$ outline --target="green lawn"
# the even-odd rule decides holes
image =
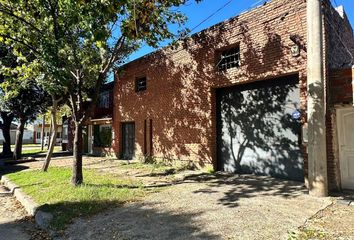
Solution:
[[[111,206],[116,206],[123,203],[138,200],[145,196],[148,190],[143,189],[140,183],[121,176],[112,175],[99,173],[94,170],[84,170],[84,182],[86,183],[79,187],[72,186],[70,182],[71,174],[71,169],[67,168],[50,168],[47,173],[39,171],[27,171],[12,173],[7,175],[9,179],[16,183],[23,191],[29,195],[38,203],[45,206],[40,207],[44,210],[53,213],[54,218],[51,224],[52,229],[61,230],[76,217],[93,215]]]
[[[22,150],[22,154],[27,155],[32,155],[30,154],[36,155],[34,154],[46,153],[47,151],[47,150],[46,146],[42,152],[40,145],[38,148],[34,148],[26,149],[25,148]],[[56,146],[55,145],[53,153],[54,152],[59,152],[61,150],[61,146]]]
[[[160,172],[171,169],[174,167],[170,166],[160,163],[157,163],[145,164],[141,162],[133,162],[131,163],[123,163],[119,166],[123,169],[132,169],[150,171],[152,172],[156,171]]]

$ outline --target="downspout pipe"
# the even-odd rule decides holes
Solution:
[[[328,196],[327,156],[326,149],[326,121],[325,117],[326,111],[325,90],[324,57],[324,45],[322,11],[322,0],[307,0],[307,42],[308,46],[307,59],[307,89],[308,93],[307,100],[308,141],[308,186],[310,195],[321,197]]]

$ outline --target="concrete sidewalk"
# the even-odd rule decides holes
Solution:
[[[327,198],[320,199],[309,196],[301,183],[279,180],[266,177],[225,175],[225,176],[200,175],[188,178],[184,183],[173,186],[164,191],[149,196],[144,202],[128,204],[124,206],[107,211],[92,218],[76,220],[74,224],[69,227],[63,239],[206,239],[286,239],[292,231],[303,225],[305,221],[330,204],[331,200]]]

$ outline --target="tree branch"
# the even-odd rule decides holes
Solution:
[[[31,23],[23,18],[15,14],[9,10],[5,9],[6,7],[4,5],[0,5],[0,7],[4,7],[2,8],[0,8],[0,12],[1,12],[7,15],[11,16],[15,18],[23,23],[24,23],[30,27],[38,32],[38,33],[43,34],[43,32],[41,30]]]
[[[9,39],[16,42],[21,44],[27,47],[32,51],[37,54],[40,55],[40,52],[38,51],[32,46],[28,44],[24,41],[10,36],[8,35],[6,35],[0,34],[0,37],[2,37],[6,39]]]
[[[125,39],[124,35],[123,37],[122,35],[117,41],[110,57],[106,64],[103,68],[101,72],[104,76],[106,74],[111,66],[115,61],[117,57],[118,51],[123,46]]]

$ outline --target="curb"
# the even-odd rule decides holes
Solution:
[[[6,176],[2,176],[1,178],[1,182],[3,183],[5,187],[7,187],[10,191],[23,206],[27,212],[30,216],[35,216],[36,212],[39,207],[40,206],[36,203],[15,184],[10,181]]]
[[[9,192],[18,200],[25,209],[30,216],[34,217],[36,223],[40,228],[44,230],[48,230],[49,224],[53,217],[54,216],[50,213],[44,212],[40,210],[39,209],[40,205],[33,201],[33,199],[25,193],[15,184],[10,181],[6,176],[2,176],[1,178],[1,182],[4,186],[10,190]]]

